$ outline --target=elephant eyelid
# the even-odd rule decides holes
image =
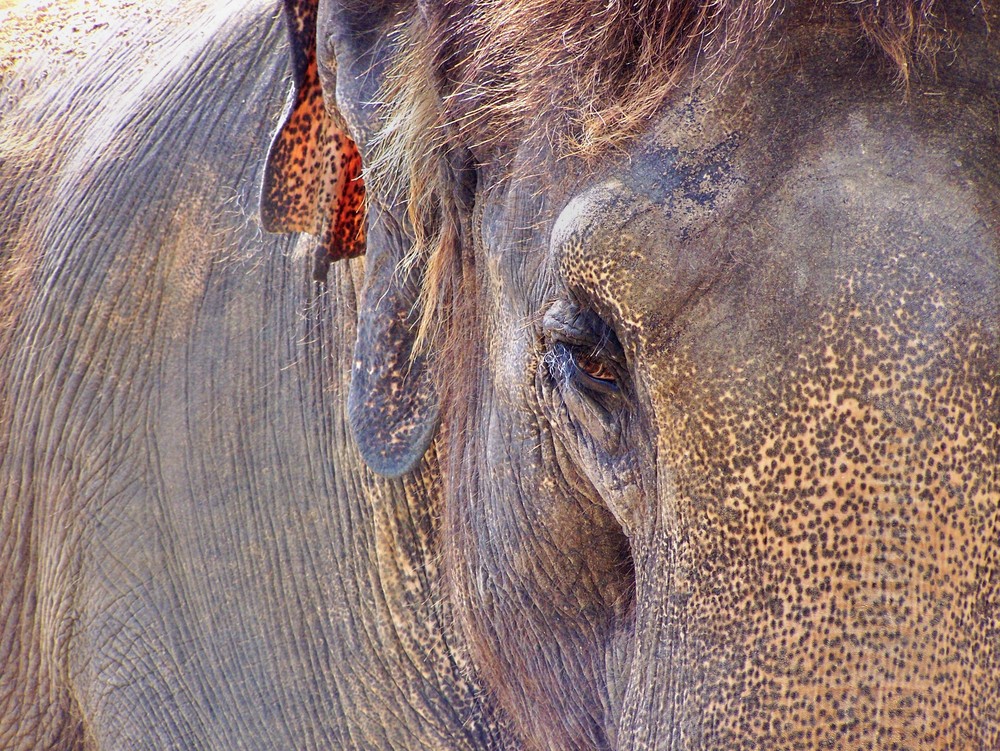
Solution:
[[[602,393],[617,393],[620,389],[616,369],[600,356],[600,352],[590,351],[578,347],[568,348],[574,370],[572,377],[575,383],[585,388]]]
[[[567,301],[555,303],[543,318],[543,335],[550,374],[560,383],[569,383],[593,395],[613,395],[618,393],[627,376],[627,371],[623,349],[613,329],[594,312]]]
[[[623,381],[625,377],[623,367],[614,359],[591,344],[585,345],[572,342],[556,340],[543,357],[550,375],[556,383],[563,387],[571,387],[597,400],[620,397],[623,393]]]

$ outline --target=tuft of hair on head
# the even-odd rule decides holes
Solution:
[[[933,62],[934,57],[948,37],[943,22],[935,12],[940,0],[852,0],[851,4],[863,32],[876,48],[881,50],[895,66],[900,83],[908,89],[916,62]]]
[[[444,291],[457,283],[449,276],[460,269],[459,212],[453,193],[454,178],[449,157],[452,146],[446,111],[440,93],[439,71],[441,50],[421,13],[396,27],[394,41],[399,52],[386,78],[379,100],[392,103],[384,108],[383,126],[373,140],[374,158],[365,175],[372,187],[370,192],[387,207],[405,207],[402,230],[407,236],[409,247],[399,263],[399,274],[409,274],[416,269],[420,279],[417,325],[413,356],[425,352],[440,334],[448,313]]]
[[[380,99],[387,103],[376,149],[378,156],[365,177],[382,201],[405,204],[411,247],[403,262],[405,269],[418,268],[422,275],[417,350],[425,349],[446,323],[449,276],[462,271],[461,214],[454,195],[450,154],[460,146],[501,165],[530,132],[543,133],[556,157],[594,160],[621,146],[648,124],[690,73],[721,81],[796,8],[852,14],[860,32],[891,61],[903,86],[909,85],[917,61],[931,61],[948,34],[939,12],[942,0],[819,0],[807,6],[803,0],[440,0],[425,4],[397,29],[397,54]]]

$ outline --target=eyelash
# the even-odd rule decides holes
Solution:
[[[591,349],[565,343],[556,343],[547,356],[551,373],[563,382],[571,382],[577,387],[599,395],[616,394],[620,391],[619,378],[614,368],[600,358],[599,354]]]

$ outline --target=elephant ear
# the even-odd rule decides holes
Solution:
[[[388,477],[398,477],[414,469],[430,444],[438,426],[439,403],[427,356],[414,354],[418,291],[417,270],[403,271],[399,266],[408,235],[393,230],[399,226],[390,212],[373,206],[372,250],[365,259],[365,288],[362,296],[348,402],[348,415],[352,433],[363,459],[373,471]]]
[[[325,102],[319,74],[316,51],[316,0],[285,0],[284,8],[291,45],[294,87],[291,104],[273,140],[267,157],[260,204],[262,228],[274,233],[303,232],[318,236],[313,275],[317,281],[325,281],[331,261],[363,255],[366,245],[365,187],[361,175],[362,165],[360,151],[348,131],[345,121],[332,102]]]
[[[394,478],[411,471],[420,461],[434,435],[438,422],[438,400],[426,357],[413,355],[419,270],[401,271],[401,262],[410,247],[409,234],[404,230],[406,205],[383,206],[381,201],[373,200],[366,244],[364,186],[360,179],[361,159],[358,147],[348,133],[344,118],[356,125],[362,145],[378,126],[377,93],[393,49],[391,32],[406,9],[413,10],[409,0],[331,1],[325,5],[323,39],[333,39],[337,60],[336,77],[323,75],[328,97],[325,103],[317,62],[317,0],[285,0],[285,13],[290,35],[294,74],[293,103],[269,151],[261,200],[262,226],[271,232],[307,232],[322,236],[313,275],[325,279],[330,261],[365,254],[365,284],[361,299],[348,402],[349,425],[362,458],[373,471]],[[331,95],[335,85],[337,92],[337,110]]]

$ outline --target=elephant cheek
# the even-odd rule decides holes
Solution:
[[[831,453],[823,441],[853,436],[857,446],[892,445],[894,451],[871,454],[859,465],[846,458],[813,474],[786,472],[795,452],[763,449],[728,467],[723,450],[705,452],[686,469],[679,460],[659,460],[655,512],[645,533],[632,540],[636,579],[634,633],[625,665],[616,749],[702,748],[864,748],[872,738],[885,739],[884,748],[996,748],[994,727],[981,721],[994,711],[996,622],[996,547],[979,543],[976,535],[995,528],[997,476],[991,469],[964,487],[925,463],[955,467],[996,466],[995,427],[979,420],[949,442],[932,431],[906,432],[908,424],[888,421],[888,396],[876,406],[831,399],[820,425],[841,425],[841,432],[805,432],[796,439]],[[997,404],[992,393],[963,399],[971,414],[986,414],[977,404]],[[924,413],[938,425],[948,424],[944,414],[934,415],[932,399]],[[671,452],[661,440],[660,457]],[[737,444],[752,445],[746,435]]]

